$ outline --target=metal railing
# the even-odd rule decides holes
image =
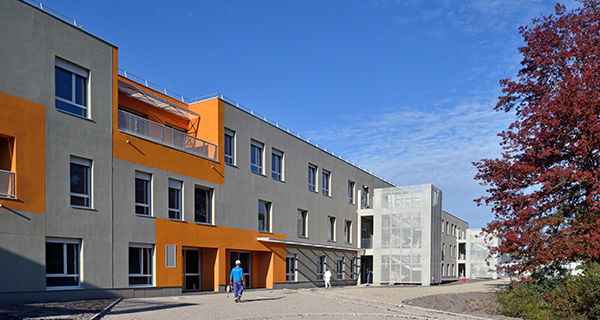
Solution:
[[[0,170],[0,197],[16,198],[15,197],[15,173],[10,171]]]
[[[361,248],[364,249],[372,249],[373,247],[372,241],[373,243],[373,238],[361,238]]]
[[[83,25],[76,20],[65,15],[59,12],[44,5],[42,2],[34,0],[22,0],[22,1],[30,4],[33,6],[37,7],[62,20],[79,28],[83,28]]]
[[[388,183],[392,185],[395,185],[388,180],[379,176],[365,168],[348,160],[328,149],[315,143],[273,120],[268,118],[241,104],[235,100],[219,93],[213,93],[202,97],[194,98],[189,98],[171,90],[149,81],[139,76],[133,74],[119,67],[118,71],[120,75],[144,85],[156,91],[161,92],[173,98],[181,101],[185,103],[190,104],[216,98],[220,99],[241,110],[297,138],[355,167]]]
[[[218,161],[218,149],[216,145],[197,138],[179,131],[149,120],[125,111],[119,109],[118,114],[118,127],[120,131],[163,145],[185,152],[214,161]]]

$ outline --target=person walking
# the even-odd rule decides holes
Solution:
[[[243,275],[243,270],[241,267],[241,261],[236,259],[235,263],[236,267],[232,268],[230,274],[230,283],[233,287],[234,295],[234,300],[236,303],[241,301],[241,297],[243,290],[245,286],[245,279]]]
[[[324,278],[325,284],[325,288],[331,288],[331,278],[332,274],[330,270],[327,268],[325,269]]]

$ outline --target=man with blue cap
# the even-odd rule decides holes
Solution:
[[[245,285],[245,280],[243,274],[243,269],[239,266],[241,266],[241,261],[236,259],[235,263],[236,267],[232,268],[230,274],[230,284],[233,284],[234,294],[234,302],[240,302],[243,289]]]

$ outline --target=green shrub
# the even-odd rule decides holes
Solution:
[[[584,271],[582,275],[576,276],[569,276],[563,281],[557,284],[554,290],[549,293],[546,299],[557,317],[564,319],[600,319],[600,264],[596,263],[590,263],[583,266]]]
[[[498,292],[498,300],[501,306],[500,305],[499,313],[507,316],[535,320],[545,320],[552,319],[551,311],[546,303],[541,297],[543,293],[540,286],[530,283],[514,284]]]
[[[498,300],[500,304],[499,313],[507,316],[518,317],[529,320],[600,320],[600,263],[589,263],[582,266],[584,271],[582,275],[574,276],[568,275],[551,278],[534,274],[526,282],[514,283],[498,292]]]

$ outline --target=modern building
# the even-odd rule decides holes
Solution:
[[[465,261],[466,268],[465,273],[467,278],[472,279],[497,279],[499,275],[498,274],[494,267],[500,264],[501,257],[490,254],[490,247],[496,247],[500,245],[499,239],[483,233],[481,229],[468,229],[466,233],[465,242],[467,253]]]
[[[442,278],[442,237],[442,218],[465,231],[464,221],[442,211],[441,191],[431,185],[398,187],[260,117],[219,94],[199,101],[187,99],[118,69],[118,47],[26,1],[8,0],[0,2],[0,138],[0,303],[93,298],[112,296],[135,297],[179,294],[190,291],[221,291],[228,282],[229,270],[236,259],[240,259],[250,288],[310,287],[322,285],[324,269],[332,269],[335,285],[350,285],[366,281],[367,272],[373,270],[377,283],[439,283]],[[409,262],[396,259],[408,248]]]
[[[469,225],[467,222],[452,214],[446,211],[442,211],[442,221],[441,226],[442,242],[441,253],[442,251],[441,272],[442,279],[462,277],[465,277],[466,260],[465,241],[461,241],[465,238],[466,231]]]

